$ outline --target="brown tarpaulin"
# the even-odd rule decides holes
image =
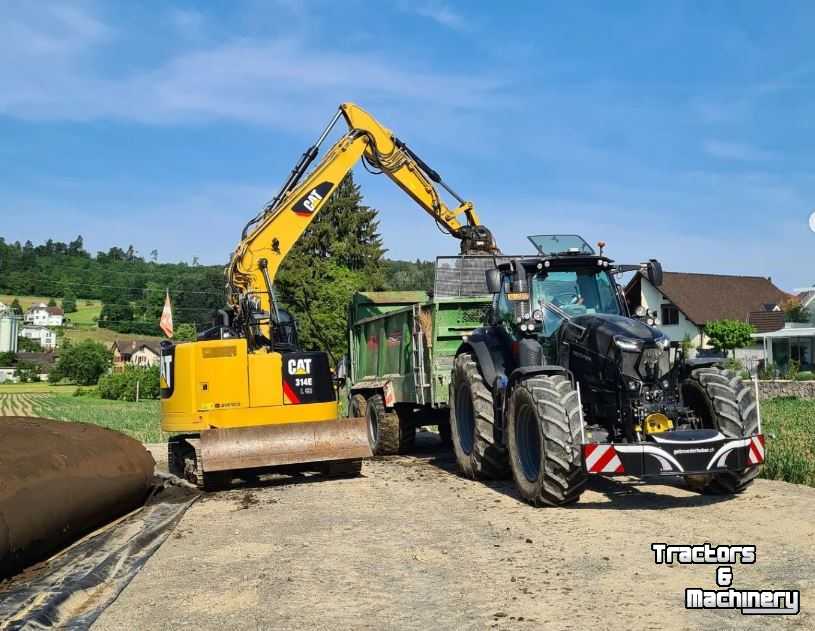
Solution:
[[[43,559],[95,529],[142,505],[150,492],[153,478],[154,462],[152,456],[139,442],[120,433],[93,425],[23,417],[4,417],[0,422],[0,578],[10,576],[26,566]]]

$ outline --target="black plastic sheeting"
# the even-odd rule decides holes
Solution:
[[[199,496],[199,492],[185,483],[169,476],[156,479],[156,489],[142,508],[86,537],[49,560],[0,585],[0,627],[3,631],[49,629],[87,629],[118,596],[166,539],[189,507]]]

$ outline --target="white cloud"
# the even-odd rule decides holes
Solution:
[[[408,10],[422,17],[428,18],[445,27],[455,30],[465,30],[468,25],[465,18],[445,4],[437,2],[427,2],[423,3],[410,3]]]
[[[773,160],[778,157],[775,153],[757,148],[748,144],[742,143],[717,140],[706,140],[703,146],[705,152],[709,155],[713,157],[725,160],[732,160],[748,162]]]
[[[221,119],[292,128],[311,127],[341,101],[357,99],[365,103],[381,105],[422,105],[426,112],[448,109],[472,110],[500,106],[499,89],[504,82],[494,77],[452,74],[398,62],[394,56],[380,55],[376,51],[344,52],[307,45],[296,38],[267,40],[245,38],[227,40],[209,48],[181,50],[150,68],[112,76],[100,73],[89,57],[116,56],[114,31],[89,12],[75,7],[51,7],[43,21],[29,11],[20,11],[0,29],[12,62],[0,63],[0,113],[24,119],[67,120],[119,119],[154,124],[191,122]],[[174,14],[178,28],[196,29],[200,26],[199,14],[184,12]]]

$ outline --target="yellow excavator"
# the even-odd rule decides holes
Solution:
[[[274,279],[283,260],[352,167],[362,158],[368,167],[387,175],[444,229],[460,241],[462,254],[498,252],[491,232],[480,223],[472,204],[459,197],[443,180],[404,143],[359,106],[345,102],[313,145],[303,154],[279,192],[246,226],[225,270],[227,308],[219,311],[216,325],[200,335],[195,342],[161,344],[161,428],[173,434],[168,445],[169,471],[202,486],[220,485],[237,470],[242,477],[268,467],[314,463],[318,469],[334,475],[358,475],[362,458],[372,456],[365,418],[340,418],[335,382],[326,351],[305,351],[298,345],[296,323],[276,299]],[[324,141],[342,117],[349,128],[309,172]],[[436,184],[444,188],[460,205],[451,209],[441,200]]]

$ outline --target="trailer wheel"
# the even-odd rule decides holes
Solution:
[[[400,443],[400,425],[398,415],[392,411],[387,411],[382,394],[374,394],[367,399],[366,418],[368,423],[369,439],[374,455],[392,455],[399,453]]]
[[[350,398],[349,407],[349,416],[353,418],[359,418],[366,417],[367,409],[367,401],[364,395],[360,393],[356,393]]]
[[[728,438],[740,438],[758,434],[758,409],[753,390],[733,371],[712,367],[695,369],[681,385],[683,399],[685,403],[701,421],[703,427],[715,429]],[[734,494],[742,492],[758,474],[759,466],[752,466],[741,470],[716,474],[707,478],[694,478],[687,481],[691,488],[698,491],[722,494]]]
[[[575,502],[579,499],[588,478],[582,466],[580,415],[577,392],[565,375],[531,377],[514,388],[510,401],[507,431],[511,466],[516,485],[524,500],[536,506],[541,505],[559,506]]]
[[[492,394],[486,385],[472,356],[468,353],[462,353],[456,357],[452,373],[450,404],[450,426],[453,448],[459,468],[465,476],[475,479],[483,478],[502,479],[508,476],[508,467],[506,450],[496,443],[494,433],[494,411]]]

